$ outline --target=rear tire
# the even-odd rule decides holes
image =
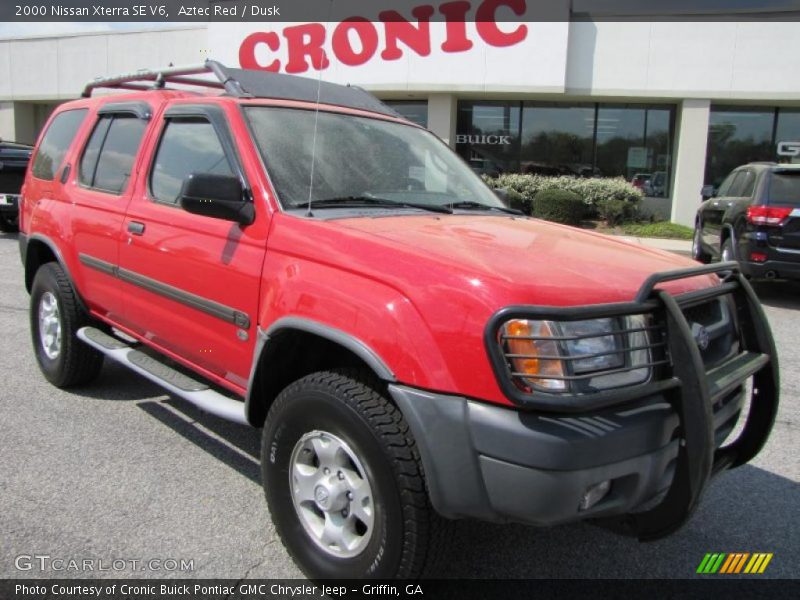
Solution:
[[[30,296],[30,323],[34,352],[40,368],[46,379],[56,387],[65,388],[91,382],[99,373],[103,363],[103,355],[83,342],[76,336],[78,329],[92,322],[80,306],[69,279],[59,264],[51,262],[41,266],[35,274]]]
[[[696,224],[692,244],[692,258],[697,261],[704,264],[708,264],[711,259],[710,255],[703,250],[702,241],[702,233],[699,224]]]
[[[351,369],[311,374],[291,384],[280,394],[271,407],[264,427],[262,441],[262,474],[267,502],[276,528],[286,549],[303,572],[311,579],[346,578],[416,578],[439,553],[437,546],[444,538],[444,520],[432,509],[427,495],[422,467],[414,439],[400,411],[383,396],[385,386],[371,374],[360,370]]]

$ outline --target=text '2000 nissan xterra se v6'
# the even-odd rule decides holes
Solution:
[[[91,82],[82,99],[59,106],[39,139],[22,193],[20,246],[31,303],[31,328],[36,357],[45,377],[59,388],[85,384],[97,375],[105,356],[118,361],[174,394],[218,416],[263,428],[262,463],[264,489],[274,524],[290,554],[310,577],[418,577],[436,556],[449,519],[470,518],[544,526],[588,519],[644,540],[667,536],[689,520],[713,474],[753,459],[769,435],[778,405],[778,372],[774,343],[760,304],[734,262],[702,266],[682,258],[522,215],[508,208],[444,143],[359,89],[284,75],[232,69],[211,61],[197,67],[148,71]],[[132,93],[90,97],[97,87],[124,88]],[[735,441],[727,440],[740,418],[745,423]]]

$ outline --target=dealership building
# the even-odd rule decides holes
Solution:
[[[800,86],[796,65],[800,23],[775,21],[669,22],[565,20],[559,21],[503,21],[504,11],[524,1],[483,1],[491,19],[462,22],[447,14],[449,3],[421,5],[406,14],[323,23],[211,22],[151,30],[0,39],[0,138],[32,143],[55,105],[79,96],[84,84],[94,77],[162,66],[192,64],[211,57],[231,66],[258,68],[362,86],[386,101],[400,113],[434,131],[480,173],[518,172],[583,177],[638,177],[648,196],[646,208],[683,224],[692,224],[703,186],[716,186],[733,167],[753,160],[793,160],[791,142],[800,141]],[[480,10],[482,2],[473,0],[471,10]]]

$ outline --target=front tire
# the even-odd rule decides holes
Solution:
[[[71,284],[63,269],[57,263],[49,262],[40,267],[36,273],[31,290],[30,305],[30,323],[34,352],[40,368],[46,379],[56,387],[63,388],[84,384],[96,378],[103,364],[103,355],[82,342],[77,336],[78,329],[91,323],[87,314],[82,310]]]
[[[383,396],[384,386],[372,376],[359,370],[344,370],[311,374],[288,386],[273,403],[265,423],[262,440],[262,474],[267,502],[276,528],[287,550],[304,573],[311,579],[344,578],[412,578],[420,576],[434,554],[430,549],[443,539],[443,520],[433,511],[427,496],[422,468],[414,439],[400,411]]]

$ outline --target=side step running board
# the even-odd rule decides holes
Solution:
[[[244,402],[236,401],[213,390],[207,384],[193,379],[140,351],[130,347],[120,340],[92,327],[83,327],[76,333],[81,340],[110,358],[120,363],[204,411],[227,420],[241,424],[248,424],[245,414]]]

